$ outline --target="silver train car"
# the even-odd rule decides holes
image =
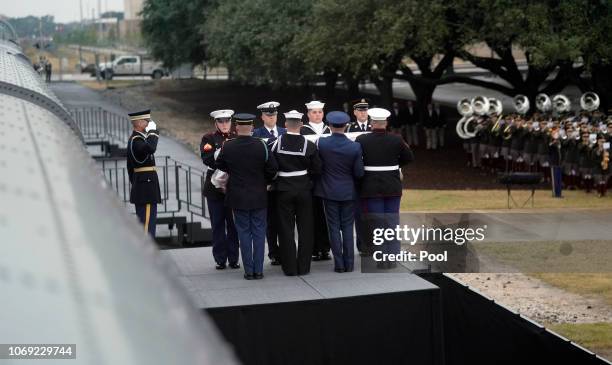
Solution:
[[[152,240],[144,235],[133,217],[128,214],[112,191],[105,186],[105,180],[86,150],[78,128],[60,101],[46,86],[18,45],[10,40],[0,40],[0,344],[75,344],[75,359],[54,361],[74,364],[236,364],[235,356],[210,320],[194,306],[172,273],[173,265],[161,258]],[[8,350],[0,345],[0,358],[17,359]],[[27,359],[14,361],[19,364],[28,363]],[[21,355],[37,356],[19,351]]]

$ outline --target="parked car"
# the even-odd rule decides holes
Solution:
[[[168,70],[163,67],[162,63],[136,55],[124,55],[117,58],[113,62],[99,63],[100,72],[100,76],[105,79],[111,80],[115,76],[129,76],[148,75],[155,79],[160,79],[164,76],[168,76]]]

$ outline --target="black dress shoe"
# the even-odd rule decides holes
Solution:
[[[318,254],[313,254],[312,257],[312,261],[319,261],[321,260],[321,256]]]
[[[334,268],[334,271],[337,273],[344,273],[345,271],[345,269],[343,268]]]
[[[252,280],[254,279],[254,275],[253,274],[249,274],[245,273],[244,275],[244,279],[248,280]]]
[[[254,273],[253,275],[254,279],[259,280],[259,279],[263,279],[264,276],[263,273]]]
[[[272,266],[276,266],[281,265],[280,261],[278,259],[274,258],[271,259],[271,264]]]
[[[323,261],[326,260],[330,260],[331,258],[330,254],[328,252],[324,252],[319,255],[319,260]]]
[[[215,268],[218,270],[222,270],[226,268],[226,265],[225,264],[221,264],[217,263]]]
[[[240,268],[240,264],[238,263],[231,263],[229,264],[230,268],[235,269],[236,269]]]
[[[354,268],[345,268],[345,270],[343,271],[348,272],[353,272],[354,270]]]

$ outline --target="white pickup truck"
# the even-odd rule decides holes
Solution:
[[[111,80],[115,76],[124,76],[147,75],[151,76],[154,79],[158,79],[168,75],[168,71],[163,67],[162,63],[136,55],[124,55],[117,57],[113,62],[99,63],[100,75],[103,79]]]

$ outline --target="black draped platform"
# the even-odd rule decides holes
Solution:
[[[171,257],[180,278],[199,306],[210,314],[227,340],[234,345],[240,359],[246,364],[399,364],[410,358],[416,364],[444,364],[443,353],[440,294],[438,287],[402,268],[395,273],[373,274],[362,274],[357,266],[355,272],[338,274],[332,271],[333,265],[331,261],[313,263],[312,272],[304,277],[285,277],[279,267],[273,267],[266,263],[263,280],[247,281],[242,278],[243,270],[215,270],[209,248],[195,248],[163,252]]]
[[[173,269],[197,304],[211,316],[224,336],[234,347],[243,364],[498,364],[610,364],[605,360],[484,296],[444,274],[412,274],[403,267],[385,274],[356,272],[339,274],[332,272],[332,262],[314,262],[311,274],[303,277],[285,277],[279,268],[266,263],[263,280],[247,281],[242,278],[243,270],[215,270],[210,247],[163,251],[170,259]]]

